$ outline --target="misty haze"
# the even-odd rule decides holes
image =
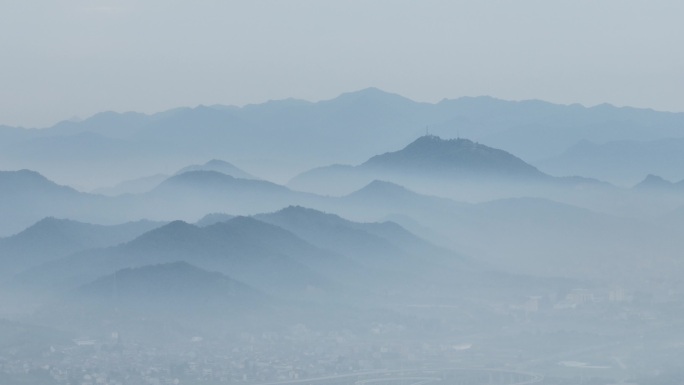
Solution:
[[[365,385],[684,384],[684,86],[681,19],[684,6],[673,1],[540,4],[536,2],[336,1],[185,2],[67,1],[58,5],[30,1],[0,6],[1,87],[0,92],[0,385]]]

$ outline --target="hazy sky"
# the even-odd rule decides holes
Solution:
[[[85,117],[104,110],[154,112],[174,107],[204,104],[242,104],[292,97],[314,100],[333,98],[340,93],[373,86],[423,102],[463,96],[489,95],[506,99],[541,99],[555,102],[594,105],[602,102],[684,112],[684,1],[678,0],[492,0],[247,0],[243,1],[213,0],[180,1],[176,0],[0,0],[0,125],[46,126],[73,116]]]

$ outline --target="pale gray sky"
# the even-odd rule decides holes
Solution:
[[[554,102],[592,105],[604,102],[673,111],[684,111],[684,2],[680,0],[287,0],[197,0],[193,1],[167,0],[0,0],[0,125],[47,126],[72,116],[85,117],[104,110],[154,112],[174,107],[204,104],[244,104],[291,97],[313,100],[329,99],[345,92],[373,86],[423,102],[463,96],[489,95],[506,99],[541,99]]]

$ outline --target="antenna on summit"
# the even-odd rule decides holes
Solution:
[[[424,135],[429,136],[429,126],[427,126],[425,127],[426,133],[426,134]]]

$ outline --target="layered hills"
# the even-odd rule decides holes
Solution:
[[[181,221],[175,221],[146,233],[127,243],[115,247],[85,251],[24,272],[19,279],[30,286],[69,289],[124,268],[183,261],[208,270],[223,272],[231,277],[258,288],[267,290],[278,290],[282,295],[302,293],[310,287],[325,291],[333,287],[334,283],[321,277],[315,269],[326,269],[328,264],[333,266],[344,261],[342,257],[317,249],[284,230],[247,217],[237,217],[232,220],[201,228]]]
[[[36,170],[61,183],[87,188],[100,187],[143,175],[168,174],[185,166],[209,159],[240,159],[241,163],[261,176],[272,179],[324,164],[358,164],[375,155],[394,150],[416,138],[428,125],[431,132],[445,138],[466,137],[489,146],[504,149],[532,162],[558,156],[581,140],[602,143],[627,140],[642,142],[684,137],[682,130],[684,115],[647,110],[603,105],[588,108],[578,105],[560,105],[538,101],[513,102],[484,97],[444,100],[438,103],[419,103],[397,95],[372,88],[344,94],[330,100],[313,103],[296,100],[281,100],[241,107],[225,106],[199,106],[195,108],[180,108],[153,114],[104,112],[79,122],[63,122],[43,130],[25,130],[7,127],[0,129],[0,157],[5,169],[27,168]],[[583,171],[599,171],[603,166],[596,169],[579,168],[565,162],[568,167],[548,168],[549,172],[564,171],[557,176],[579,174]],[[661,170],[650,170],[638,176],[654,173],[677,179]],[[591,173],[583,176],[602,178],[601,174]]]
[[[0,238],[0,263],[3,267],[2,276],[15,273],[32,266],[38,265],[53,260],[84,250],[113,246],[129,241],[163,224],[158,222],[146,221],[133,222],[109,226],[84,223],[78,221],[49,217],[43,219],[17,234],[6,238]]]
[[[84,222],[109,224],[148,219],[167,221],[176,219],[195,220],[209,212],[228,211],[238,214],[249,214],[278,209],[288,205],[303,203],[308,199],[316,199],[310,195],[292,191],[287,188],[268,181],[236,178],[216,171],[189,171],[166,178],[149,191],[137,194],[127,194],[113,197],[81,192],[66,186],[60,186],[32,170],[0,172],[0,192],[4,195],[0,207],[4,215],[0,219],[0,235],[11,235],[46,217],[70,218]]]
[[[548,372],[547,381],[563,383],[581,378],[589,383],[652,382],[635,375],[648,366],[649,373],[661,373],[681,361],[678,328],[681,310],[684,196],[677,168],[684,115],[609,106],[564,106],[536,101],[508,102],[486,97],[419,103],[374,88],[315,103],[289,99],[242,107],[208,106],[176,109],[152,115],[103,113],[80,122],[65,122],[40,131],[0,126],[0,165],[9,171],[0,172],[0,365],[17,376],[0,378],[0,382],[24,383],[32,371],[57,382],[153,382],[193,382],[237,382],[246,383],[315,382],[315,376],[372,373],[386,368],[442,366],[472,367],[483,373],[463,380],[524,380],[524,373],[505,375],[496,369]],[[585,177],[601,176],[610,181],[638,176],[632,183],[614,185]],[[20,363],[27,352],[34,356],[30,366]],[[244,170],[220,159],[235,160]],[[135,370],[124,367],[135,359]]]
[[[111,187],[97,189],[92,192],[112,196],[126,194],[138,194],[148,192],[170,177],[170,175],[162,174],[156,174],[148,176],[123,181]],[[196,171],[214,171],[237,178],[248,179],[257,179],[257,178],[228,162],[217,159],[213,159],[203,164],[195,164],[183,167],[172,175],[179,175],[187,172]]]
[[[27,170],[17,171],[0,171],[0,194],[2,198],[0,202],[0,212],[4,213],[0,221],[0,234],[11,234],[19,231],[45,217],[75,218],[77,213],[99,206],[102,201],[101,197],[89,194],[82,193],[72,188],[56,184],[35,171]]]

